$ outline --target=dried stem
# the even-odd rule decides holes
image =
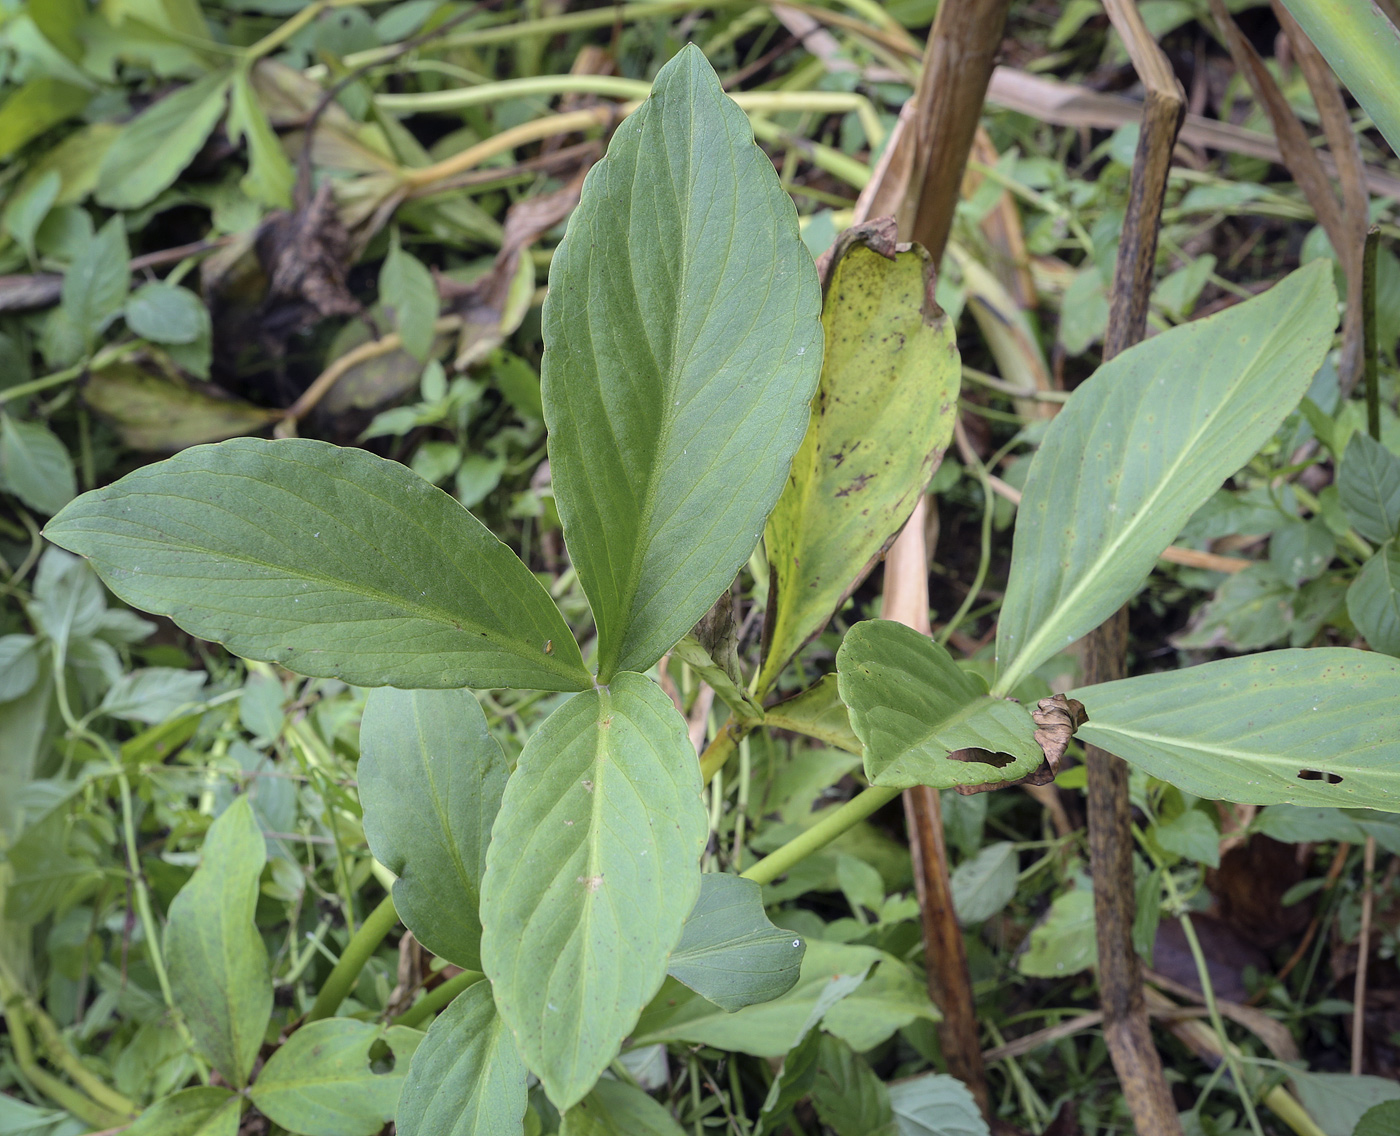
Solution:
[[[1374,902],[1374,875],[1376,852],[1375,837],[1368,835],[1364,846],[1364,878],[1360,928],[1358,940],[1358,956],[1354,987],[1351,1045],[1351,1074],[1360,1076],[1362,1069],[1364,1030],[1364,1019],[1369,951],[1369,944]]]

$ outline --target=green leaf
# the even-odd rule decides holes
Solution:
[[[974,1098],[965,1084],[953,1076],[932,1073],[889,1085],[889,1094],[899,1136],[990,1136],[989,1129]]]
[[[1019,864],[1015,845],[1009,842],[998,842],[985,846],[974,856],[960,863],[951,876],[951,893],[958,921],[965,925],[979,923],[1000,913],[1013,898],[1017,888]]]
[[[586,1096],[664,979],[668,954],[677,944],[700,887],[699,858],[708,833],[698,762],[683,721],[668,697],[649,679],[624,671],[608,686],[575,696],[552,714],[527,743],[509,782],[493,829],[482,893],[482,967],[493,982],[498,1010],[510,1026],[526,1062],[557,1107],[564,1110]]]
[[[1017,703],[988,696],[979,678],[958,668],[945,649],[917,631],[892,621],[871,619],[851,628],[837,654],[839,692],[849,712],[851,727],[863,744],[866,773],[872,784],[901,788],[921,784],[940,788],[1014,780],[1038,768],[1045,755],[1034,738],[1035,727],[1027,711]],[[950,753],[967,747],[1011,755],[1015,760],[999,767],[980,760],[949,760]]]
[[[1196,809],[1188,809],[1172,820],[1156,825],[1150,832],[1160,846],[1168,852],[1217,868],[1220,862],[1219,842],[1221,833],[1204,813]]]
[[[128,245],[122,217],[114,216],[90,239],[84,242],[64,276],[62,287],[62,312],[71,322],[90,347],[94,339],[121,311],[129,290]]]
[[[875,563],[909,515],[939,463],[951,436],[961,367],[951,324],[932,298],[935,269],[920,245],[891,258],[857,243],[835,264],[824,302],[825,351],[821,379],[806,436],[794,459],[788,482],[768,522],[765,540],[770,573],[767,648],[757,687],[761,697],[800,647],[822,628]]]
[[[158,194],[171,185],[201,149],[223,115],[229,82],[228,71],[214,71],[155,103],[132,120],[110,146],[101,164],[95,196],[99,204],[114,209],[137,209],[151,202]]]
[[[669,974],[726,1011],[733,1011],[782,996],[796,984],[805,947],[800,937],[772,925],[764,912],[761,886],[737,876],[709,873],[702,875],[700,897],[685,923],[683,934],[670,959]]]
[[[56,514],[76,495],[76,476],[72,461],[63,443],[43,424],[16,420],[8,415],[0,414],[0,486],[17,496],[29,508],[44,515]]]
[[[194,447],[76,500],[47,526],[48,539],[90,558],[111,589],[133,606],[169,617],[192,634],[217,641],[243,657],[280,663],[301,673],[340,678],[357,685],[430,688],[518,686],[552,690],[579,689],[591,684],[576,643],[545,590],[512,553],[455,501],[395,462],[315,441],[237,439],[216,445]]]
[[[0,637],[0,702],[9,701],[23,696],[33,688],[38,678],[40,657],[34,636],[26,634],[12,634]]]
[[[1400,655],[1400,550],[1393,541],[1389,541],[1367,561],[1347,591],[1346,600],[1347,610],[1353,622],[1372,648],[1390,655]]]
[[[1383,1102],[1400,1100],[1400,1087],[1392,1079],[1368,1075],[1355,1076],[1342,1073],[1311,1073],[1293,1069],[1289,1075],[1301,1103],[1327,1136],[1355,1136],[1355,1130],[1367,1111]]]
[[[405,350],[421,361],[429,357],[435,338],[434,326],[439,310],[439,294],[432,274],[422,262],[401,248],[396,231],[388,254],[382,266],[379,278],[380,301],[392,310],[396,328],[400,334]]]
[[[1298,270],[1264,294],[1211,317],[1181,325],[1116,356],[1080,387],[1049,427],[1031,466],[1017,520],[1011,571],[998,628],[998,692],[1011,691],[1023,676],[1102,622],[1142,585],[1159,556],[1195,511],[1266,442],[1303,395],[1330,345],[1337,318],[1331,264],[1316,262]]]
[[[1351,435],[1337,473],[1337,488],[1343,506],[1352,524],[1361,535],[1377,543],[1385,542],[1400,534],[1400,458],[1366,434],[1358,432]]]
[[[812,1102],[820,1119],[839,1136],[893,1136],[894,1120],[888,1089],[866,1062],[845,1043],[829,1035],[823,1035],[819,1044],[817,1074],[812,1090]]]
[[[563,1119],[559,1136],[686,1136],[668,1110],[641,1090],[621,1081],[605,1079],[600,1081],[586,1098],[568,1110]]]
[[[1074,691],[1071,695],[1084,703],[1090,719],[1076,734],[1080,739],[1105,748],[1157,777],[1198,796],[1247,803],[1291,803],[1400,811],[1400,723],[1392,712],[1400,697],[1400,659],[1346,648],[1277,651],[1218,661],[1182,670],[1144,675]]]
[[[456,997],[435,1020],[413,1056],[396,1113],[397,1132],[404,1136],[510,1136],[523,1132],[523,1118],[527,1104],[527,1072],[508,1029],[497,1014],[489,982],[480,981]]]
[[[92,91],[54,78],[43,76],[29,80],[8,93],[0,104],[0,159],[7,159],[28,142],[83,110],[92,97]]]
[[[660,70],[648,100],[616,130],[606,158],[591,169],[565,239],[554,256],[544,311],[543,395],[555,496],[570,552],[599,627],[599,681],[625,670],[645,670],[698,621],[751,555],[805,431],[821,363],[820,295],[810,255],[800,241],[795,212],[766,155],[753,142],[748,120],[726,95],[698,47],[688,46]]]
[[[509,771],[505,755],[491,734],[477,699],[468,691],[402,691],[385,688],[370,692],[361,723],[361,756],[357,772],[366,838],[374,857],[398,876],[392,892],[400,918],[428,950],[466,969],[480,969],[480,891],[489,837]]]
[[[173,994],[201,1053],[236,1088],[246,1085],[272,1011],[273,995],[267,952],[254,922],[259,878],[266,860],[265,842],[247,797],[238,797],[208,829],[200,866],[171,903],[165,934],[165,955]]]
[[[23,186],[6,201],[3,214],[3,227],[24,250],[31,263],[36,259],[35,236],[40,225],[57,198],[63,181],[58,171],[52,170]]]
[[[1017,957],[1016,966],[1020,973],[1031,977],[1060,978],[1077,973],[1093,965],[1097,958],[1093,894],[1088,887],[1075,887],[1055,897],[1046,916],[1031,930],[1027,948]]]
[[[1391,1100],[1376,1105],[1366,1111],[1356,1125],[1352,1136],[1393,1136],[1400,1131],[1400,1100]]]
[[[295,1032],[269,1059],[249,1092],[254,1105],[277,1125],[304,1136],[372,1136],[393,1119],[412,1056],[424,1034],[398,1025],[383,1030],[378,1024],[343,1018],[330,1018],[308,1024]],[[382,1040],[390,1054],[377,1060],[375,1051]],[[374,1068],[392,1058],[392,1068],[380,1073]]]
[[[171,453],[196,445],[256,431],[277,417],[279,413],[224,395],[210,384],[191,383],[163,375],[152,374],[134,363],[116,363],[91,373],[82,389],[83,402],[113,424],[123,443],[136,449]]]
[[[858,755],[862,753],[861,742],[851,729],[848,711],[840,699],[837,674],[827,674],[808,689],[769,708],[765,713],[765,723],[771,728],[788,730],[818,739],[826,744]]]
[[[135,1122],[123,1130],[123,1136],[237,1136],[243,1103],[242,1097],[225,1088],[214,1086],[199,1086],[182,1090],[160,1100],[144,1111]]]
[[[248,173],[239,181],[239,188],[255,201],[273,208],[288,209],[292,204],[292,192],[296,175],[259,101],[249,72],[241,67],[234,75],[230,95],[227,129],[230,140],[236,144],[246,141],[249,161]]]
[[[163,344],[191,344],[211,329],[209,313],[199,298],[189,289],[153,281],[142,286],[127,299],[124,314],[128,326],[136,335]]]

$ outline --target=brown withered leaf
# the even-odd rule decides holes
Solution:
[[[537,238],[566,218],[577,204],[588,165],[586,161],[568,184],[558,190],[519,201],[508,210],[504,226],[502,246],[490,271],[466,286],[437,275],[438,287],[449,313],[459,315],[463,322],[454,367],[461,371],[480,361],[516,329],[528,309],[534,286],[533,268],[526,254]]]
[[[955,786],[957,792],[966,795],[997,790],[1016,785],[1042,786],[1053,782],[1070,740],[1081,725],[1089,720],[1083,703],[1060,694],[1041,700],[1031,714],[1037,728],[1033,736],[1046,756],[1039,767],[1022,778],[988,784]],[[1004,755],[992,755],[983,749],[953,751],[949,759],[979,761],[995,765],[1005,764]]]
[[[82,400],[95,412],[113,424],[125,444],[137,450],[172,453],[189,446],[257,432],[276,418],[276,413],[232,397],[213,383],[192,383],[175,374],[158,374],[133,362],[118,362],[90,373],[82,387]]]
[[[346,276],[351,254],[351,241],[334,205],[331,183],[325,182],[305,207],[270,213],[259,230],[255,249],[269,283],[262,307],[263,332],[270,340],[281,341],[320,318],[360,314],[361,306],[347,289]]]

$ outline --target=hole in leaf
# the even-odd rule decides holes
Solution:
[[[1014,756],[1006,753],[990,751],[978,748],[966,748],[951,752],[948,759],[963,762],[973,762],[986,764],[998,769],[1003,768],[1011,764],[1016,760]]]
[[[1331,772],[1303,769],[1297,775],[1298,779],[1308,781],[1322,781],[1333,785],[1342,783],[1343,779],[1342,775]]]
[[[396,1062],[396,1057],[393,1051],[382,1038],[374,1041],[368,1050],[369,1066],[372,1072],[377,1075],[383,1075],[393,1072]]]

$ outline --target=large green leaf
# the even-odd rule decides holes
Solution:
[[[171,903],[165,935],[165,954],[172,991],[199,1049],[231,1085],[245,1085],[259,1051],[272,1010],[273,992],[266,948],[254,922],[259,877],[266,861],[266,845],[248,798],[242,795],[208,828],[200,866]]]
[[[619,670],[645,670],[704,615],[751,554],[806,429],[822,355],[819,290],[811,257],[800,240],[794,210],[767,157],[753,142],[748,120],[726,95],[700,49],[690,46],[661,69],[647,102],[618,128],[605,159],[591,169],[565,239],[553,259],[544,314],[543,397],[555,496],[570,551],[599,627],[599,679],[606,682]]]
[[[801,938],[774,926],[764,912],[761,887],[752,881],[729,875],[708,873],[702,877],[700,896],[685,925],[681,940],[671,955],[668,973],[724,1010],[736,1011],[748,1005],[770,1001],[786,993],[797,981],[805,948]]]
[[[606,1079],[600,1081],[586,1099],[569,1109],[562,1120],[560,1136],[687,1136],[667,1109],[640,1089],[620,1081]]]
[[[496,1012],[490,984],[482,980],[457,996],[434,1022],[414,1054],[396,1111],[397,1132],[404,1136],[509,1136],[522,1133],[527,1102],[527,1072],[507,1028]]]
[[[1379,442],[1359,430],[1351,435],[1339,467],[1336,480],[1339,497],[1353,525],[1361,535],[1372,541],[1384,542],[1400,534],[1400,459]]]
[[[866,773],[872,784],[902,788],[920,784],[939,788],[994,783],[1023,777],[1037,768],[1045,755],[1034,738],[1035,726],[1025,708],[1015,702],[988,696],[980,678],[957,667],[945,648],[911,628],[892,621],[874,620],[857,624],[848,633],[837,655],[840,698],[848,709],[851,727],[863,746]],[[981,749],[1015,758],[1000,767],[985,761],[949,759],[950,753],[963,749]]]
[[[1088,687],[1072,693],[1085,705],[1090,719],[1076,736],[1125,758],[1152,775],[1199,796],[1243,802],[1367,807],[1400,812],[1400,722],[1394,711],[1400,700],[1400,659],[1342,647],[1268,652]]]
[[[403,691],[386,688],[370,691],[362,720],[358,781],[366,838],[375,857],[398,876],[392,891],[399,917],[429,951],[467,969],[480,969],[480,888],[489,837],[509,771],[504,752],[491,735],[483,711],[472,693],[464,691]]]
[[[511,1028],[524,1058],[558,1108],[566,1109],[587,1094],[664,979],[669,952],[675,947],[700,888],[699,858],[708,833],[698,762],[684,723],[668,697],[651,680],[623,671],[607,686],[574,697],[553,713],[527,743],[507,787],[492,835],[482,893],[482,966],[493,982],[498,1010]]]
[[[1011,571],[998,629],[998,694],[1013,689],[1023,676],[1108,617],[1141,586],[1158,558],[1196,509],[1267,441],[1304,393],[1330,345],[1336,322],[1336,299],[1330,263],[1314,261],[1261,295],[1216,315],[1176,327],[1116,356],[1085,382],[1051,424],[1031,466],[1017,520]]]
[[[147,204],[168,187],[194,158],[223,116],[229,82],[228,71],[215,71],[151,105],[127,125],[111,145],[102,161],[95,197],[100,204],[115,209],[135,209]]]
[[[143,1112],[135,1122],[123,1130],[123,1136],[237,1136],[243,1104],[242,1097],[225,1088],[214,1086],[198,1086],[179,1091],[157,1102]]]
[[[581,689],[590,683],[575,641],[543,587],[507,547],[451,498],[400,465],[359,450],[308,440],[239,440],[191,448],[73,501],[45,530],[53,542],[88,557],[113,591],[137,608],[168,616],[194,635],[221,642],[238,655],[282,664],[301,673],[341,678],[356,685],[431,688],[516,686],[555,690]]]
[[[1388,541],[1366,563],[1347,591],[1346,601],[1348,613],[1356,627],[1374,650],[1400,656],[1400,550],[1394,541]]]
[[[375,1023],[342,1018],[330,1018],[311,1023],[296,1031],[270,1058],[249,1092],[254,1105],[277,1125],[303,1136],[375,1136],[393,1117],[412,1057],[424,1034],[400,1025],[384,1029]],[[383,1041],[388,1053],[376,1058],[376,1043]]]
[[[767,524],[765,540],[770,573],[769,628],[758,690],[766,691],[795,652],[818,631],[877,561],[882,550],[907,519],[951,438],[961,368],[951,323],[933,300],[934,266],[921,246],[889,257],[858,243],[836,263],[824,301],[825,350],[821,379],[807,434],[795,457],[787,485]]]

